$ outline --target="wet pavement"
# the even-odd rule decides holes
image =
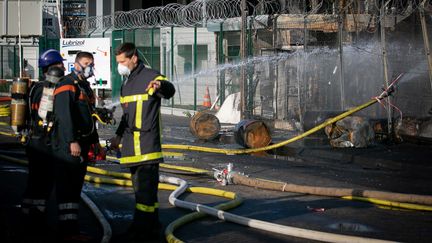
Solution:
[[[430,158],[432,154],[431,145],[401,144],[394,145],[377,144],[365,149],[334,149],[325,144],[322,137],[313,137],[306,141],[302,141],[268,153],[249,155],[229,155],[184,151],[177,151],[185,154],[180,157],[166,157],[166,163],[201,168],[208,170],[215,168],[222,169],[229,163],[233,163],[235,170],[254,177],[304,185],[381,190],[395,192],[428,195],[432,195],[432,165]],[[220,189],[235,192],[244,199],[243,204],[229,211],[232,213],[279,224],[334,233],[405,242],[429,242],[432,237],[432,212],[388,208],[367,203],[333,198],[285,192],[271,191],[238,185],[223,186],[210,177],[162,173],[184,179],[192,185]],[[281,235],[226,222],[212,217],[208,217],[184,225],[174,232],[175,237],[187,242],[310,242],[312,241]],[[0,242],[15,242],[20,228],[19,214],[20,200],[25,184],[27,174],[25,166],[8,162],[0,158],[0,218]],[[132,219],[134,204],[133,192],[131,188],[108,185],[85,183],[83,190],[97,205],[111,225],[115,237],[111,242],[126,242],[117,235],[125,232]],[[213,147],[228,148],[240,148],[233,141],[229,125],[223,125],[224,135],[215,141],[208,142],[198,141],[190,134],[188,126],[189,118],[163,115],[163,142],[171,144],[190,144]],[[174,220],[190,212],[171,206],[168,202],[168,197],[171,191],[159,190],[160,218],[164,227]],[[96,219],[86,206],[81,204],[80,220],[83,230],[97,239],[101,238],[102,230]],[[24,158],[21,147],[11,138],[0,135],[0,153],[19,158]],[[187,192],[181,199],[213,206],[227,200],[223,198]],[[276,130],[273,133],[273,143],[295,136],[295,132]],[[100,126],[100,137],[105,140],[114,134],[115,127],[107,126]],[[128,172],[117,164],[103,162],[94,166],[111,170]],[[55,232],[55,212],[51,211],[49,230]],[[5,127],[0,127],[0,131],[6,131]]]

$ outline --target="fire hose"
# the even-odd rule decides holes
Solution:
[[[232,184],[237,184],[268,190],[316,195],[332,197],[339,197],[348,200],[354,200],[372,203],[373,204],[413,210],[428,211],[432,211],[432,207],[426,205],[432,205],[432,197],[426,195],[406,194],[382,191],[358,189],[352,188],[345,188],[323,187],[298,185],[290,183],[257,178],[252,178],[241,173],[232,170],[232,164],[229,164],[226,169],[221,170],[213,169],[215,172],[197,168],[185,166],[179,166],[163,163],[159,167],[169,169],[189,172],[193,175],[205,175],[212,176],[223,185]],[[97,173],[103,170],[96,168],[89,168],[89,172]],[[109,176],[114,176],[116,177],[123,176],[115,172],[107,172]],[[107,160],[116,160],[116,159],[107,155]],[[130,176],[126,174],[126,179],[130,179]]]
[[[223,220],[228,221],[258,229],[281,234],[291,236],[307,239],[329,242],[392,242],[383,240],[361,237],[343,235],[323,232],[288,226],[281,225],[259,220],[252,219],[230,213],[220,210],[237,206],[241,203],[241,199],[237,197],[235,193],[215,189],[199,187],[192,188],[188,188],[186,181],[178,178],[160,175],[160,182],[178,185],[178,188],[174,186],[161,183],[159,185],[159,189],[168,190],[175,190],[169,197],[169,202],[174,206],[189,209],[197,213],[189,214],[171,223],[166,229],[165,234],[168,242],[183,242],[175,237],[172,232],[176,228],[190,221],[201,217],[205,214],[213,216]],[[177,197],[186,191],[186,190],[204,194],[221,196],[232,199],[231,203],[226,203],[218,205],[218,209],[199,204],[179,200]],[[85,179],[88,181],[98,183],[108,183],[123,186],[132,186],[131,180],[114,179],[90,176],[86,174]],[[123,178],[130,178],[130,174],[104,170],[89,166],[87,171],[98,174]],[[26,161],[6,156],[0,154],[3,159],[22,164],[26,164]],[[104,240],[110,240],[107,236],[111,234],[111,229],[104,228]],[[98,217],[104,217],[100,212],[93,212]],[[97,219],[101,222],[106,222],[106,219]]]

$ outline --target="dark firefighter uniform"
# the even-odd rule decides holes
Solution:
[[[134,219],[131,229],[139,229],[142,233],[147,230],[151,231],[158,223],[158,206],[157,191],[159,179],[159,163],[163,162],[163,158],[161,150],[161,129],[160,114],[161,98],[169,99],[175,94],[175,88],[165,77],[155,70],[146,68],[140,60],[137,67],[132,71],[127,80],[122,84],[120,101],[123,109],[123,115],[119,126],[116,132],[118,136],[122,137],[122,146],[121,150],[122,156],[119,163],[130,167],[135,194],[136,203]],[[154,93],[145,91],[152,80],[157,80],[161,82],[160,89]]]
[[[88,160],[87,154],[91,145],[99,142],[92,114],[95,99],[92,91],[89,82],[85,80],[80,80],[76,74],[73,72],[67,75],[59,81],[54,92],[54,109],[55,121],[52,139],[53,151],[58,161],[56,168],[56,192],[58,207],[60,234],[66,235],[79,233],[78,216],[78,207]],[[77,157],[71,155],[70,150],[70,143],[78,142],[81,148],[81,156]]]
[[[38,114],[39,105],[42,97],[43,87],[48,84],[48,81],[41,81],[32,84],[29,93],[29,115],[28,119],[30,128],[32,134],[26,146],[26,153],[29,161],[28,168],[28,176],[27,187],[25,191],[21,209],[23,214],[26,218],[27,222],[26,226],[31,234],[40,234],[46,226],[46,206],[54,184],[54,161],[51,148],[49,135],[41,125],[40,123],[41,119]]]

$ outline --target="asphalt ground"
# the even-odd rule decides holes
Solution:
[[[380,190],[403,193],[432,195],[432,181],[431,146],[414,144],[377,144],[365,149],[334,149],[324,144],[307,146],[302,141],[265,154],[231,156],[227,155],[185,151],[181,151],[183,156],[166,158],[166,163],[201,168],[208,170],[224,168],[229,163],[233,163],[235,170],[254,177],[304,185]],[[432,212],[389,208],[366,203],[335,198],[265,190],[239,185],[222,186],[211,177],[164,173],[187,180],[191,186],[200,186],[225,190],[235,192],[244,199],[241,205],[229,211],[234,214],[284,225],[340,234],[407,242],[429,242],[432,237]],[[173,233],[180,239],[189,242],[311,242],[313,241],[281,235],[227,222],[211,217],[207,217],[182,226]],[[20,203],[25,184],[27,174],[25,166],[0,160],[0,242],[16,242],[20,237]],[[97,205],[111,225],[114,236],[112,242],[127,242],[118,235],[126,231],[132,219],[134,204],[133,192],[131,188],[99,184],[85,183],[83,190]],[[186,144],[228,148],[239,148],[234,142],[228,126],[224,126],[222,138],[209,142],[196,140],[190,133],[188,126],[189,118],[163,115],[163,143]],[[159,190],[160,218],[164,227],[174,220],[190,212],[171,206],[168,202],[169,191]],[[88,208],[82,203],[80,214],[81,229],[98,240],[102,236],[102,230],[96,219]],[[22,147],[12,138],[0,135],[0,152],[19,158],[25,158]],[[180,199],[212,206],[228,200],[223,198],[193,193],[186,193]],[[52,199],[47,232],[54,234],[56,228],[54,204]],[[273,139],[274,143],[291,137],[296,133],[274,130]],[[94,166],[111,170],[128,172],[115,163],[100,162]],[[100,126],[100,138],[105,139],[111,137],[116,127]],[[0,131],[7,131],[4,127],[0,127]],[[53,237],[48,236],[47,242]]]

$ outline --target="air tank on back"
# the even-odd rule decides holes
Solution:
[[[30,81],[28,78],[14,78],[12,85],[11,92],[11,121],[10,123],[13,130],[16,134],[19,134],[25,126],[26,121],[27,105],[27,94]]]

